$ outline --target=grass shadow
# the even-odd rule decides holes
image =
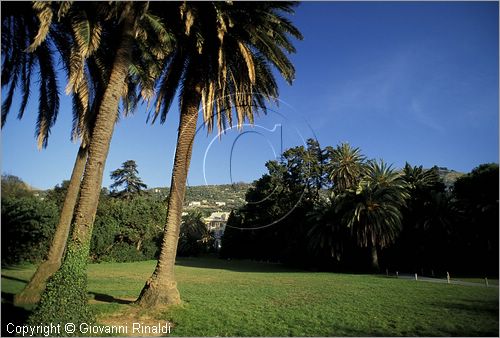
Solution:
[[[93,299],[99,301],[108,303],[125,304],[132,304],[133,302],[134,301],[116,298],[110,295],[94,292],[89,292],[93,297]]]
[[[496,316],[498,320],[499,312],[499,306],[497,301],[493,300],[483,300],[479,301],[475,300],[460,300],[458,299],[453,301],[439,302],[433,302],[432,305],[449,309],[454,311],[458,311],[475,313],[479,313],[483,316]]]
[[[15,270],[19,271],[29,269],[34,267],[35,268],[38,266],[28,263],[17,263],[15,264],[3,264],[1,267],[2,270]]]
[[[16,277],[8,276],[3,274],[2,273],[1,278],[3,278],[11,280],[25,283],[28,283],[28,280],[22,279]]]
[[[497,300],[484,300],[456,299],[454,300],[429,302],[430,305],[447,309],[452,311],[452,313],[461,313],[466,316],[477,316],[475,317],[490,318],[496,320],[496,330],[492,331],[478,326],[468,328],[462,332],[445,332],[449,336],[470,336],[499,337],[498,321],[499,319],[499,306]]]
[[[248,260],[228,259],[224,259],[213,257],[180,257],[176,259],[176,265],[180,266],[196,268],[217,269],[222,269],[237,272],[250,272],[263,273],[261,272],[283,273],[304,272],[304,270],[291,268],[279,263],[260,262]]]

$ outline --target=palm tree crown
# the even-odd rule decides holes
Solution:
[[[365,167],[364,164],[366,158],[362,155],[359,148],[353,148],[347,143],[343,143],[335,148],[327,147],[327,154],[330,159],[329,166],[329,177],[333,184],[333,191],[336,193],[340,193],[348,189],[355,187],[364,174]]]
[[[358,184],[355,194],[351,195],[354,203],[349,211],[344,214],[345,224],[351,227],[356,236],[358,243],[362,246],[377,245],[384,247],[393,242],[400,231],[402,217],[401,208],[405,205],[408,194],[406,190],[406,184],[401,175],[382,161],[370,161],[365,175]]]
[[[180,94],[181,102],[189,83],[197,82],[200,89],[204,120],[210,132],[213,128],[215,115],[217,120],[217,126],[221,131],[227,122],[232,125],[232,107],[236,112],[238,127],[246,120],[253,122],[253,112],[259,110],[266,111],[266,100],[276,99],[278,95],[277,85],[270,68],[272,64],[290,84],[294,77],[295,70],[285,53],[294,53],[295,49],[289,40],[288,35],[301,39],[301,34],[280,12],[293,13],[293,3],[289,2],[184,2],[162,7],[166,21],[172,24],[177,43],[175,51],[167,60],[165,69],[160,83],[158,96],[153,118],[160,117],[160,121],[164,122],[178,87],[182,89]]]

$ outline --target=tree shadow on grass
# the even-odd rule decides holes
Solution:
[[[134,302],[133,301],[116,298],[110,295],[94,292],[89,292],[93,297],[94,300],[109,303],[126,304],[130,304]]]
[[[217,269],[222,269],[237,272],[255,272],[259,273],[264,272],[282,273],[299,272],[303,272],[304,270],[291,268],[279,263],[257,262],[257,261],[233,259],[223,259],[212,257],[180,257],[176,259],[176,265],[180,266],[196,268]]]
[[[16,306],[13,304],[14,294],[12,293],[8,293],[1,291],[1,309],[2,317],[1,315],[2,324],[1,333],[2,337],[13,336],[12,333],[7,332],[7,326],[10,322],[15,325],[21,325],[25,324],[28,318],[31,313],[31,311],[23,307]]]
[[[454,301],[438,302],[433,302],[432,305],[444,308],[447,308],[455,311],[468,312],[478,314],[481,316],[490,316],[494,317],[498,320],[498,316],[499,306],[497,300],[462,300],[458,299]]]
[[[28,283],[28,280],[22,279],[16,277],[8,276],[3,274],[2,273],[1,278],[3,278],[11,280],[25,283]]]
[[[449,336],[474,336],[497,337],[499,336],[499,328],[498,324],[499,318],[499,312],[498,300],[482,300],[458,299],[451,301],[435,301],[430,304],[434,306],[448,309],[455,313],[469,314],[482,319],[490,318],[492,320],[484,322],[497,322],[490,327],[483,327],[479,326],[466,328],[468,330],[457,332],[445,332]]]

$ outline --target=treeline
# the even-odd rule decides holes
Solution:
[[[448,189],[444,183],[437,167],[426,169],[408,164],[401,170],[396,170],[382,161],[367,160],[358,149],[343,143],[335,148],[329,146],[322,149],[316,140],[309,139],[306,145],[286,150],[279,161],[269,161],[266,165],[268,172],[255,182],[246,195],[246,204],[231,214],[222,242],[221,256],[279,262],[311,269],[350,271],[388,270],[424,273],[428,275],[446,273],[498,275],[498,182],[498,164],[483,164],[461,177]]]
[[[135,162],[131,160],[123,163],[122,167],[113,171],[110,176],[114,181],[109,190],[102,188],[95,220],[95,229],[91,239],[89,260],[93,262],[121,262],[146,260],[158,258],[167,211],[165,200],[161,200],[153,194],[146,191],[146,186],[139,177]],[[19,178],[12,175],[3,175],[2,180],[2,266],[23,263],[40,263],[47,254],[67,192],[69,181],[64,181],[43,195],[36,193]],[[202,214],[198,212],[191,212],[183,218],[178,249],[178,256],[194,256],[210,250],[213,246],[213,240],[202,220]]]
[[[147,195],[138,195],[131,199],[127,199],[112,194],[106,189],[102,189],[95,221],[97,226],[92,238],[90,260],[95,261],[130,261],[156,258],[158,248],[158,242],[162,232],[166,213],[165,204]],[[20,179],[12,175],[3,175],[2,180],[2,205],[1,209],[2,225],[2,266],[23,263],[38,263],[45,258],[55,230],[69,182],[65,181],[48,191],[44,197],[36,196],[24,184]]]
[[[231,213],[222,242],[221,256],[279,262],[311,269],[349,271],[385,270],[440,274],[445,272],[498,275],[498,164],[484,164],[458,179],[449,188],[444,184],[437,168],[425,169],[407,164],[402,170],[395,170],[381,161],[368,161],[358,148],[352,148],[348,145],[321,148],[315,140],[308,140],[306,147],[295,147],[284,152],[280,161],[270,161],[266,164],[268,171],[247,190],[244,206]],[[102,189],[97,212],[89,259],[93,262],[112,261],[118,262],[157,259],[167,211],[165,200],[144,189],[136,175],[135,162],[131,169],[126,170],[116,177],[116,182],[125,181],[123,189]],[[44,259],[53,235],[69,182],[65,181],[41,196],[14,175],[3,175],[2,183],[2,266],[26,262],[37,263]],[[214,239],[202,221],[203,213],[195,210],[183,217],[178,248],[178,256],[193,256],[214,251]]]

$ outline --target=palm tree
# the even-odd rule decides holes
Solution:
[[[311,250],[317,253],[324,253],[339,260],[342,254],[345,240],[348,235],[340,219],[338,204],[347,205],[345,202],[349,196],[348,192],[356,187],[366,170],[365,162],[366,158],[361,153],[360,148],[353,148],[347,143],[342,143],[335,148],[328,146],[324,150],[327,161],[324,166],[327,173],[331,190],[330,200],[321,202],[310,212],[309,217],[312,225],[307,234],[309,241],[309,246]]]
[[[50,130],[56,120],[59,109],[59,100],[58,81],[55,67],[54,52],[50,45],[51,41],[47,38],[37,42],[37,49],[30,48],[33,41],[37,38],[38,24],[36,16],[36,11],[30,3],[17,3],[2,4],[2,55],[3,59],[1,76],[2,88],[9,87],[2,103],[2,111],[1,124],[3,128],[11,108],[13,98],[17,88],[21,90],[21,102],[18,114],[19,120],[23,117],[30,95],[32,85],[31,81],[37,69],[41,79],[38,83],[39,102],[37,123],[35,133],[37,137],[39,148],[46,148]],[[25,50],[30,50],[29,54]]]
[[[350,228],[358,244],[362,247],[368,247],[371,251],[372,269],[379,270],[377,247],[383,248],[394,242],[401,229],[402,210],[409,195],[406,188],[406,183],[401,175],[383,162],[369,161],[365,174],[357,186],[356,190],[348,190],[336,198],[337,211],[342,215],[342,223]]]
[[[435,257],[443,247],[447,246],[446,239],[448,237],[449,226],[451,221],[454,217],[454,212],[449,195],[436,167],[429,169],[425,169],[421,166],[412,166],[407,163],[403,169],[403,177],[406,182],[410,196],[403,211],[403,229],[398,246],[399,245],[409,258],[408,262],[412,264],[415,268],[422,268],[427,265],[437,269]]]
[[[101,97],[99,98],[92,131],[88,146],[88,156],[80,188],[80,194],[73,221],[73,230],[64,261],[59,269],[48,283],[40,302],[30,319],[31,323],[50,322],[89,322],[93,315],[87,305],[86,280],[86,267],[94,221],[102,180],[103,171],[114,127],[121,98],[126,95],[131,75],[141,77],[140,69],[135,69],[132,60],[135,54],[145,51],[145,42],[153,40],[159,43],[149,46],[150,55],[160,58],[167,54],[170,41],[170,37],[163,28],[163,24],[148,12],[148,3],[136,3],[124,2],[110,5],[105,3],[74,3],[72,10],[77,17],[86,13],[85,17],[90,17],[90,13],[103,23],[107,33],[112,32],[108,46],[113,46],[113,59],[109,67],[96,57],[95,64],[103,73],[108,69]],[[74,31],[85,31],[88,25],[79,25],[80,20],[71,18],[71,22],[76,42],[72,49],[70,75],[67,90],[80,91],[79,82],[91,50],[98,51],[100,39],[79,39],[83,37],[89,37],[89,34],[75,34]],[[152,94],[151,88],[144,85],[154,83],[155,72],[153,67],[144,74],[149,80],[141,85],[141,94],[147,98]],[[40,33],[50,23],[51,17],[40,17]],[[101,51],[108,54],[110,49]],[[154,33],[161,33],[158,38]],[[58,314],[53,310],[58,308]],[[144,61],[149,60],[145,56]]]
[[[234,108],[239,128],[247,120],[253,122],[255,112],[261,111],[266,112],[266,102],[278,98],[278,88],[270,68],[273,65],[290,84],[296,71],[284,52],[296,52],[288,36],[301,39],[301,33],[281,14],[294,12],[294,3],[288,2],[185,2],[156,5],[175,33],[177,44],[174,52],[166,63],[153,119],[160,117],[160,121],[164,122],[176,92],[180,87],[180,121],[168,205],[168,212],[159,260],[152,275],[147,281],[136,303],[149,307],[180,303],[180,298],[174,275],[174,267],[178,241],[186,182],[199,111],[201,105],[205,122],[209,133],[213,128],[215,122],[221,131],[226,123],[232,124],[232,109]]]
[[[316,254],[322,254],[334,258],[339,262],[343,252],[344,241],[346,237],[346,232],[339,219],[339,215],[335,211],[335,206],[332,200],[322,200],[315,205],[313,210],[308,213],[308,222],[311,226],[307,233],[308,243],[309,250]]]
[[[361,153],[360,148],[353,148],[347,143],[342,143],[335,148],[327,147],[326,149],[327,155],[330,160],[328,167],[329,173],[329,177],[333,184],[333,192],[336,194],[340,193],[348,189],[351,189],[356,186],[363,175],[365,168],[364,163],[366,159]]]
[[[47,146],[51,128],[55,122],[59,111],[59,97],[53,50],[51,44],[56,45],[59,50],[71,44],[67,36],[63,40],[56,40],[51,34],[46,34],[44,39],[39,40],[37,15],[50,15],[51,11],[48,11],[44,4],[14,3],[2,5],[2,52],[4,56],[2,67],[2,86],[9,86],[8,94],[2,105],[2,129],[5,125],[6,119],[11,107],[12,99],[17,86],[21,89],[22,98],[18,118],[22,119],[30,94],[32,74],[38,69],[41,80],[39,84],[39,107],[36,131],[39,148]],[[82,144],[78,152],[65,201],[56,230],[47,258],[39,267],[21,294],[16,295],[14,299],[16,303],[36,302],[46,280],[60,265],[70,227],[71,218],[78,193],[79,184],[87,156],[87,148]],[[80,93],[72,92],[73,102],[83,103],[74,107],[74,125],[81,125],[86,113],[84,106],[88,105],[87,98]],[[81,80],[81,88],[86,85],[85,81]],[[31,43],[37,43],[36,47]]]
[[[403,169],[403,173],[405,181],[407,182],[408,188],[411,192],[421,192],[419,191],[435,188],[440,184],[440,178],[438,172],[433,169],[424,170],[422,166],[412,166],[408,163],[405,163],[405,167]]]
[[[102,29],[97,12],[99,8],[91,5],[83,8],[71,7],[69,3],[57,3],[52,7],[47,3],[35,3],[35,6],[20,4],[6,6],[3,12],[2,25],[4,29],[2,36],[2,47],[7,55],[4,60],[3,76],[14,84],[16,76],[22,78],[23,101],[21,108],[20,119],[29,95],[31,67],[14,67],[21,75],[15,76],[7,71],[9,63],[19,55],[20,60],[33,58],[34,61],[47,63],[45,59],[37,58],[38,49],[51,45],[55,46],[61,57],[63,67],[68,77],[73,103],[73,117],[72,139],[81,138],[81,143],[74,166],[64,203],[56,229],[46,260],[41,263],[23,291],[15,296],[14,300],[16,304],[36,303],[39,299],[48,278],[60,267],[68,237],[88,152],[88,146],[95,121],[96,112],[99,107],[109,76],[107,67],[113,62],[108,47],[105,52],[96,50]],[[55,121],[58,111],[39,110],[38,145],[46,148],[51,125],[48,121]],[[135,87],[136,83],[141,83],[143,88],[147,88],[146,82],[152,80],[137,79],[131,74],[126,94],[123,98],[123,105],[127,111],[132,111],[138,100]],[[53,27],[44,34],[37,34],[37,24],[32,22],[36,16],[52,18],[52,10],[57,10],[60,20],[52,23]],[[3,119],[7,116],[10,106],[4,104]],[[88,56],[88,65],[82,64],[83,54]],[[21,27],[27,34],[17,34]],[[139,63],[133,69],[144,69]],[[52,55],[52,50],[48,48],[46,54]],[[43,81],[39,83],[55,83],[55,81]],[[54,76],[55,72],[52,68],[49,74]],[[143,63],[143,58],[135,58]],[[9,96],[5,102],[11,101]],[[45,74],[41,73],[42,80]],[[39,128],[45,125],[50,127]],[[43,41],[39,36],[44,36]],[[80,65],[84,68],[79,70]]]

